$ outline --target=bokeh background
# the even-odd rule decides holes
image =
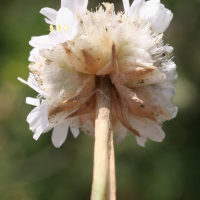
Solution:
[[[0,0],[0,200],[88,200],[90,196],[92,178],[93,156],[93,146],[94,140],[83,133],[75,140],[70,133],[62,148],[56,149],[51,142],[51,133],[43,134],[38,141],[33,140],[31,132],[26,121],[26,117],[33,107],[25,104],[25,96],[35,97],[37,94],[32,89],[18,81],[17,76],[26,80],[28,76],[28,58],[31,48],[28,43],[31,37],[47,34],[49,27],[44,21],[44,17],[38,12],[42,7],[60,8],[60,0]],[[148,141],[145,148],[138,146],[133,135],[126,138],[122,145],[116,147],[117,200],[200,200],[200,194],[200,88],[200,0],[162,0],[162,3],[174,13],[174,19],[165,34],[165,42],[174,47],[174,60],[177,64],[179,77],[176,91],[175,104],[180,108],[177,117],[169,122],[165,122],[163,128],[166,133],[166,139],[161,143]],[[123,10],[121,0],[111,1],[115,4],[116,10]],[[90,0],[89,9],[96,7],[101,1]]]

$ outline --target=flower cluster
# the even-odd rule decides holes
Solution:
[[[115,13],[113,4],[105,3],[94,12],[87,11],[88,0],[62,0],[59,11],[49,8],[43,8],[40,12],[47,17],[46,22],[50,24],[50,31],[49,35],[34,37],[30,40],[30,45],[34,47],[30,54],[29,60],[33,62],[28,66],[31,72],[27,82],[19,78],[23,82],[31,87],[39,93],[38,99],[31,98],[27,98],[26,103],[36,106],[28,116],[27,120],[30,125],[30,129],[35,133],[33,138],[38,139],[41,134],[46,132],[53,128],[52,141],[56,147],[60,147],[66,139],[69,126],[74,136],[77,137],[80,129],[89,135],[94,136],[94,132],[96,107],[96,94],[98,81],[98,77],[105,76],[109,76],[112,83],[112,125],[115,143],[119,144],[124,140],[127,135],[134,133],[138,144],[144,146],[147,138],[160,143],[166,136],[161,128],[163,121],[170,120],[176,116],[177,110],[173,103],[174,90],[177,80],[176,65],[171,59],[172,47],[163,44],[163,33],[167,28],[173,16],[172,13],[161,4],[159,0],[135,0],[130,7],[129,0],[123,0],[125,12]]]

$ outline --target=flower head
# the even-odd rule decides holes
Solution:
[[[159,0],[152,0],[145,2],[142,0],[135,0],[130,8],[129,1],[123,0],[125,13],[114,14],[114,4],[104,3],[105,10],[101,5],[96,12],[92,12],[86,11],[87,1],[74,0],[72,4],[67,0],[62,2],[62,8],[57,12],[48,8],[42,9],[40,12],[49,18],[45,20],[56,27],[51,26],[52,32],[47,36],[41,36],[37,38],[33,38],[30,43],[35,48],[31,53],[30,60],[35,62],[29,65],[29,69],[34,74],[30,74],[32,82],[24,82],[41,94],[44,97],[40,104],[33,100],[28,99],[28,102],[37,106],[29,115],[27,120],[30,125],[30,129],[35,133],[34,138],[37,139],[41,133],[48,131],[50,128],[54,128],[52,139],[56,147],[60,146],[66,138],[69,125],[73,134],[77,137],[79,127],[86,133],[92,136],[94,135],[94,126],[96,107],[96,92],[98,89],[98,81],[100,76],[108,76],[112,83],[112,123],[115,143],[120,144],[130,132],[135,134],[138,144],[143,146],[148,138],[154,141],[160,142],[164,139],[165,135],[161,128],[163,121],[169,120],[176,116],[177,110],[173,103],[174,89],[177,79],[176,66],[171,59],[172,47],[163,44],[162,36],[172,17],[172,13],[161,4]]]

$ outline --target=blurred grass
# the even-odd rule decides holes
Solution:
[[[37,96],[35,92],[17,80],[17,76],[27,79],[29,71],[27,58],[31,49],[28,43],[31,37],[48,33],[48,25],[45,24],[43,16],[39,14],[39,10],[44,7],[50,7],[58,9],[60,5],[60,1],[18,0],[1,0],[0,7],[1,30],[0,35],[0,200],[56,200],[80,200],[89,199],[91,189],[93,157],[93,139],[82,134],[75,140],[70,134],[63,146],[59,149],[54,148],[51,142],[51,133],[43,134],[37,142],[32,139],[32,134],[26,121],[26,116],[34,107],[25,104],[25,96]],[[200,194],[199,190],[200,184],[200,153],[200,128],[199,124],[200,120],[200,81],[199,77],[200,71],[200,23],[200,0],[163,0],[162,3],[174,13],[174,18],[165,35],[165,41],[174,47],[174,60],[177,64],[179,77],[176,92],[175,102],[179,109],[178,116],[170,122],[164,122],[164,128],[167,138],[161,143],[148,141],[145,149],[137,145],[134,136],[129,136],[122,145],[116,147],[117,195],[119,200],[147,200],[151,199],[158,200],[200,200]],[[122,1],[110,1],[115,3],[116,10],[122,10]],[[101,1],[91,1],[88,7],[94,9]]]

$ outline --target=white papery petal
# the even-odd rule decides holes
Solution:
[[[140,9],[144,3],[144,0],[134,0],[130,8],[129,15],[134,18],[138,16]]]
[[[171,11],[168,10],[164,8],[162,9],[159,10],[161,11],[157,14],[157,18],[154,19],[156,20],[152,22],[152,27],[157,33],[161,33],[165,31],[169,25],[169,24],[171,21],[173,17],[173,13],[172,15]]]
[[[30,75],[28,79],[28,82],[24,80],[19,77],[18,76],[18,80],[27,85],[36,91],[40,94],[45,97],[48,97],[49,96],[48,93],[45,92],[38,87],[37,83],[33,74],[31,72]]]
[[[46,8],[42,8],[40,11],[40,13],[44,15],[45,16],[51,20],[48,22],[53,22],[49,24],[53,24],[54,25],[56,21],[57,11],[51,8],[45,7]]]
[[[39,106],[41,105],[39,105],[30,112],[27,117],[27,121],[29,124],[30,130],[33,130],[31,131],[36,132],[36,129],[39,127],[41,119],[40,120],[41,112],[40,110],[43,109]]]
[[[165,137],[165,133],[164,132],[158,124],[155,124],[158,126],[156,126],[152,124],[148,129],[148,132],[146,133],[147,137],[153,141],[160,142],[162,142]]]
[[[75,138],[79,136],[80,130],[79,131],[80,125],[80,123],[79,116],[75,117],[72,117],[67,119],[67,121],[70,126],[71,131],[73,135]]]
[[[57,30],[58,30],[58,26],[60,25],[62,30],[65,30],[63,29],[67,26],[70,28],[72,25],[74,18],[74,16],[70,9],[66,8],[62,8],[60,9],[59,9],[56,19]]]
[[[123,4],[125,12],[125,13],[129,12],[130,6],[129,0],[123,0]]]
[[[75,18],[71,27],[68,28],[70,29],[66,31],[69,31],[70,35],[69,37],[70,39],[68,40],[72,40],[77,34],[79,26],[78,28],[79,24],[79,23]]]
[[[72,128],[70,127],[72,133],[75,139],[76,138],[78,137],[80,132],[79,129],[75,128]]]
[[[68,131],[69,126],[68,123],[64,122],[66,123],[63,123],[59,125],[53,129],[52,138],[51,137],[53,145],[57,148],[58,148],[63,144],[67,137]]]
[[[39,126],[36,130],[35,134],[33,136],[34,139],[37,140],[38,140],[41,135],[43,131],[44,130],[40,127]],[[31,129],[31,128],[30,127],[30,129]]]
[[[169,10],[165,9],[166,13],[165,18],[162,23],[162,20],[160,23],[161,27],[160,25],[160,30],[157,31],[162,32],[164,32],[168,27],[173,17],[173,13]]]
[[[39,52],[39,48],[34,48],[30,51],[30,55],[28,59],[29,61],[33,62],[38,58],[40,57]]]
[[[66,42],[68,38],[66,37],[69,35],[64,33],[66,32],[51,32],[49,35],[50,40],[52,41],[56,44],[62,43]]]
[[[44,48],[51,49],[56,45],[49,39],[49,35],[44,35],[42,36],[34,37],[33,36],[29,42],[30,45],[37,48],[42,48],[40,49]]]
[[[61,8],[58,12],[56,21],[57,27],[57,31],[54,31],[49,34],[49,40],[56,45],[56,44],[61,43],[63,43],[67,41],[68,40],[72,40],[75,36],[77,34],[78,28],[78,22],[74,17],[73,13],[67,8]],[[61,31],[60,29],[61,27]],[[66,27],[66,31],[65,29]]]
[[[56,44],[54,45],[61,43],[63,43],[69,40],[72,40],[77,33],[77,31],[69,32],[67,29],[66,31],[60,32],[51,32],[49,35],[50,40],[54,42]]]
[[[31,111],[27,117],[27,122],[29,123],[30,129],[31,130],[35,133],[33,137],[36,141],[39,138],[42,133],[49,131],[52,127],[49,126],[47,108],[47,103],[48,102],[44,101],[42,103]]]
[[[136,129],[142,137],[146,137],[154,141],[159,142],[163,142],[161,141],[165,138],[165,134],[163,130],[162,130],[160,125],[159,125],[155,122],[147,118],[143,118],[134,116],[135,115],[130,115],[130,119],[129,117],[130,123],[134,129]],[[140,143],[138,143],[139,145],[143,143],[141,142],[146,140],[142,139],[139,140]],[[143,144],[142,146],[144,146]]]
[[[145,144],[147,140],[147,137],[140,137],[136,136],[136,140],[139,145],[143,147],[145,147]]]
[[[38,87],[37,81],[35,80],[35,76],[31,73],[30,74],[29,72],[28,83],[37,87]]]
[[[69,8],[74,14],[79,13],[81,14],[82,13],[86,11],[88,3],[88,0],[61,0],[61,7]]]
[[[169,62],[162,63],[162,67],[159,69],[163,72],[163,74],[164,72],[166,77],[164,81],[157,85],[164,87],[162,88],[175,88],[177,81],[178,74],[177,73],[176,68],[177,68],[175,63],[171,61],[167,61]]]
[[[35,106],[39,106],[40,104],[40,103],[39,99],[28,97],[26,99],[26,104],[34,105]]]
[[[171,46],[167,46],[165,49],[165,51],[169,53],[170,55],[173,51],[175,49]]]
[[[160,1],[155,0],[153,1],[148,1],[144,3],[139,12],[139,17],[145,21],[147,23],[149,22],[154,31],[158,33],[161,33],[165,31],[169,25],[169,24],[173,17],[173,15],[171,11],[165,8],[163,4],[160,4]]]
[[[148,1],[144,3],[140,10],[139,14],[140,18],[146,21],[149,21],[150,23],[154,20],[156,15],[159,10],[160,6],[159,8],[159,4],[153,1]]]
[[[55,22],[50,20],[46,18],[45,17],[45,21],[47,24],[56,25],[56,20]]]
[[[175,108],[174,106],[175,110],[172,116],[172,119],[176,117],[177,115],[178,109],[179,108],[175,106]]]

